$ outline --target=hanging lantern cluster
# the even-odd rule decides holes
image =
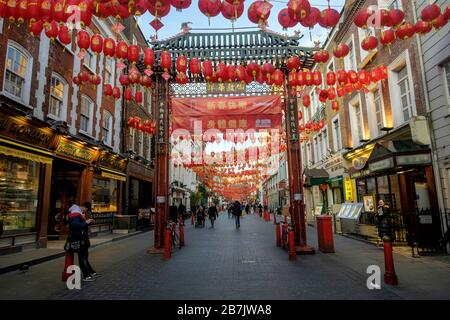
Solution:
[[[78,73],[73,79],[73,83],[78,86],[81,86],[89,83],[94,87],[98,86],[101,82],[101,78],[100,76],[96,74],[92,74],[92,75],[88,72],[83,70]]]
[[[129,128],[137,130],[151,135],[155,134],[156,130],[156,121],[146,120],[142,122],[141,118],[136,116],[137,117],[130,117],[127,122],[127,125]]]

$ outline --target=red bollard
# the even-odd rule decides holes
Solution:
[[[274,224],[277,224],[277,218],[276,217],[277,213],[275,211],[274,214]]]
[[[287,217],[288,216],[284,215],[284,223],[287,224]]]
[[[184,246],[184,223],[182,222],[180,222],[179,227],[180,241],[179,239],[180,243],[180,246]]]
[[[384,282],[389,285],[398,285],[398,279],[396,274],[395,271],[394,263],[392,249],[392,245],[390,237],[384,235],[383,239],[384,249],[385,271],[384,278]]]
[[[167,226],[166,229],[165,234],[164,253],[164,259],[168,259],[167,260],[171,258],[171,230],[169,226]]]
[[[281,247],[281,237],[280,224],[278,223],[275,224],[276,230],[276,245],[277,247]]]
[[[68,277],[72,274],[71,273],[67,273],[67,270],[70,265],[73,265],[74,261],[74,253],[72,252],[66,251],[65,254],[65,264],[64,269],[62,273],[62,281],[67,281]]]
[[[281,237],[282,241],[282,247],[286,247],[285,246],[287,240],[286,235],[286,231],[288,227],[287,223],[283,223],[282,227],[281,228],[282,233]]]
[[[192,213],[191,216],[191,225],[194,225],[194,213]]]
[[[289,260],[296,260],[296,255],[295,236],[294,229],[291,225],[288,230],[288,235],[289,241],[288,239],[289,248],[288,252],[289,256]]]

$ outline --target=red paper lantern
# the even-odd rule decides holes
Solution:
[[[241,65],[238,65],[235,70],[235,73],[237,81],[241,82],[245,82],[245,81],[247,77],[247,73],[245,67]]]
[[[305,125],[304,124],[300,124],[299,127],[299,131],[301,131],[301,132],[305,130]]]
[[[360,70],[358,76],[359,82],[364,85],[366,85],[370,84],[371,81],[369,72],[366,70]]]
[[[305,95],[302,96],[302,103],[304,107],[309,107],[311,102],[310,101],[310,96],[305,94]]]
[[[35,37],[39,37],[44,27],[44,25],[42,21],[40,20],[37,21],[29,24],[29,31],[31,35]]]
[[[343,58],[348,55],[348,54],[350,50],[347,44],[343,43],[340,43],[334,48],[333,53],[336,58]]]
[[[403,23],[403,22],[405,15],[403,11],[399,9],[392,9],[389,11],[389,15],[392,26],[395,27]]]
[[[432,29],[432,24],[428,22],[422,20],[418,20],[416,24],[414,25],[415,33],[423,35],[429,33]]]
[[[78,78],[82,81],[80,82],[86,82],[90,81],[90,74],[86,71],[82,70],[84,71],[82,71],[78,74]]]
[[[128,45],[127,55],[128,59],[132,64],[136,64],[137,63],[139,59],[140,49],[138,45],[130,45],[129,47]]]
[[[147,10],[147,5],[145,0],[137,0],[136,2],[130,1],[129,5],[128,6],[131,13],[131,15],[140,16],[144,14],[148,9]]]
[[[176,70],[180,73],[186,73],[187,69],[187,64],[188,66],[187,59],[184,55],[181,55],[177,57],[176,62]]]
[[[251,75],[254,80],[256,76],[260,69],[259,65],[255,62],[251,62],[247,65],[246,70],[248,75]]]
[[[327,85],[331,86],[335,85],[336,81],[336,73],[332,71],[329,71],[327,74],[326,79]]]
[[[104,95],[107,96],[112,96],[113,94],[113,88],[111,84],[105,84],[104,89]]]
[[[367,28],[367,22],[369,18],[372,15],[370,11],[366,8],[359,10],[355,15],[353,21],[356,26],[360,28],[365,29]]]
[[[345,91],[349,94],[351,94],[352,93],[354,89],[353,84],[349,82],[350,83],[345,84]]]
[[[73,83],[78,86],[79,86],[83,83],[82,82],[79,76],[75,76],[73,79]]]
[[[140,78],[140,84],[143,86],[148,88],[151,87],[151,83],[152,83],[151,79],[152,78],[146,75],[142,75]]]
[[[59,29],[58,39],[62,44],[67,46],[68,45],[72,43],[72,35],[69,29],[66,25],[62,25]]]
[[[291,18],[288,12],[288,10],[289,9],[285,8],[281,10],[278,15],[278,21],[283,28],[283,30],[287,30],[289,28],[294,27],[297,23],[297,21]]]
[[[265,63],[262,67],[262,71],[264,75],[268,78],[270,78],[273,73],[274,73],[275,69],[275,67],[270,63]]]
[[[312,121],[310,120],[305,124],[305,128],[308,130],[310,130],[312,127]]]
[[[142,91],[137,90],[135,93],[135,102],[139,105],[141,105],[143,101],[143,96]]]
[[[353,84],[357,82],[359,78],[358,79],[358,75],[356,71],[352,70],[351,70],[347,72],[349,80]]]
[[[56,37],[57,37],[59,33],[59,29],[58,25],[56,21],[52,21],[52,22],[48,24],[45,28],[45,32],[46,36],[52,40],[53,42]],[[89,47],[89,40],[88,38],[88,42],[87,46]]]
[[[309,13],[311,9],[311,7],[310,3],[306,0],[289,0],[287,6],[288,13],[291,19],[292,20],[298,22],[306,18]]]
[[[64,15],[64,0],[56,0],[53,4],[53,20],[54,20],[59,23],[65,22],[66,21]],[[42,6],[41,7],[42,9]]]
[[[166,72],[171,68],[172,64],[172,58],[169,52],[167,51],[162,51],[160,57],[160,62],[161,68],[163,68]]]
[[[122,86],[128,86],[130,84],[130,80],[128,75],[126,74],[121,74],[119,77],[119,82],[120,82]]]
[[[445,10],[444,13],[444,17],[448,20],[446,21],[450,20],[450,5],[448,5]]]
[[[361,90],[363,88],[363,84],[362,83],[358,81],[359,82],[357,82],[354,84],[353,85],[354,89],[357,90]]]
[[[337,96],[339,97],[343,97],[345,94],[345,88],[342,86],[338,86],[336,92],[337,90]]]
[[[334,100],[336,96],[336,91],[334,87],[330,87],[328,90],[328,99],[330,100]]]
[[[435,29],[439,29],[445,26],[447,23],[448,22],[446,18],[443,14],[441,14],[434,20],[433,20],[432,24]]]
[[[409,23],[405,23],[403,24],[397,28],[396,33],[397,38],[404,40],[406,40],[410,38],[414,35],[415,29],[413,24]]]
[[[292,56],[288,58],[286,65],[289,71],[296,71],[300,66],[300,60],[298,56]]]
[[[273,5],[267,1],[266,1],[259,0],[254,2],[249,6],[248,11],[248,19],[252,22],[262,26],[267,24],[267,21],[270,15],[270,11]]]
[[[438,18],[441,12],[439,6],[435,4],[431,4],[424,7],[421,12],[421,17],[423,21],[427,22],[431,22]]]
[[[99,2],[96,9],[96,16],[100,17],[101,18],[107,18],[111,16],[114,16],[115,13],[113,7],[113,3],[112,1],[110,2]]]
[[[327,62],[329,58],[329,55],[328,51],[322,49],[314,53],[314,59],[316,63],[325,63]]]
[[[140,77],[141,77],[139,72],[134,66],[129,72],[129,73],[128,77],[131,84],[136,84],[140,81]]]
[[[389,29],[381,31],[380,37],[380,41],[383,45],[388,46],[392,45],[394,42],[396,38],[395,31],[392,29]]]
[[[35,1],[30,1],[28,4],[28,14],[29,26],[35,22],[41,19],[41,10],[42,0],[37,0]],[[4,0],[0,1],[0,17],[4,17],[4,13],[6,12],[6,0],[4,3],[3,1]],[[46,4],[49,4],[48,0]]]
[[[91,75],[89,80],[92,85],[94,86],[98,86],[101,82],[101,77],[99,75],[95,74]]]
[[[337,75],[337,80],[341,85],[347,83],[348,76],[346,71],[344,70],[338,70]]]
[[[235,81],[236,77],[236,67],[233,65],[229,65],[226,67],[227,77],[228,81],[231,82]]]
[[[288,84],[290,87],[294,87],[297,86],[297,73],[294,71],[290,71],[288,75]]]
[[[103,44],[103,39],[101,35],[97,34],[96,34],[91,37],[91,50],[96,54],[98,54],[102,52]]]
[[[207,60],[206,59],[203,63],[203,74],[207,81],[209,81],[213,75],[213,67],[211,61]]]
[[[151,69],[155,62],[155,54],[153,49],[148,48],[144,48],[143,53],[143,62],[147,69]]]
[[[381,72],[379,68],[377,67],[378,68],[373,68],[370,72],[370,77],[373,82],[379,82],[377,81],[381,80]]]
[[[116,48],[116,57],[119,59],[124,60],[122,59],[127,59],[128,55],[128,46],[126,42],[125,41],[121,41],[117,43]]]
[[[337,101],[333,101],[332,100],[331,105],[332,110],[337,111],[335,112],[339,111],[339,103]]]
[[[207,19],[209,19],[218,15],[222,12],[221,11],[222,4],[220,0],[199,0],[198,2],[198,6],[201,12],[209,18]]]
[[[103,51],[106,57],[114,57],[115,53],[116,45],[115,41],[111,38],[105,38],[103,42]]]
[[[171,5],[176,8],[177,11],[182,11],[182,9],[186,9],[191,5],[192,1],[193,0],[171,0]]]
[[[189,62],[189,69],[191,74],[196,78],[197,78],[201,71],[201,67],[200,60],[197,58],[192,58]]]
[[[131,88],[126,88],[124,92],[124,99],[127,101],[131,101],[132,99],[132,92]]]
[[[376,37],[374,36],[370,36],[366,38],[361,42],[361,46],[363,50],[368,51],[374,50],[377,46],[378,45],[378,41]]]
[[[313,73],[309,71],[307,71],[303,74],[305,75],[305,85],[308,86],[312,86],[314,84]]]
[[[216,71],[217,80],[220,82],[224,82],[228,80],[228,72],[226,64],[222,62],[221,62],[217,64]]]
[[[312,73],[313,80],[313,84],[317,86],[320,86],[322,83],[322,76],[320,72],[321,71],[316,71]]]
[[[243,1],[238,3],[234,4],[224,1],[223,3],[222,1],[221,11],[222,15],[227,19],[233,21],[237,20],[240,16],[241,17],[244,11],[244,5]]]
[[[386,66],[380,66],[378,67],[380,71],[381,77],[382,80],[386,80],[388,77],[388,70]]]
[[[299,71],[297,74],[297,84],[298,86],[302,86],[306,85],[305,73],[303,71]]]
[[[284,81],[284,75],[282,71],[278,69],[276,69],[273,74],[272,77],[273,80],[275,85],[278,86],[282,86]]]
[[[147,6],[148,10],[151,14],[157,18],[166,16],[169,14],[171,6],[170,0],[147,0]]]
[[[255,80],[256,78],[256,81],[260,84],[264,84],[265,80],[265,76],[264,75],[261,71],[261,69],[257,74]]]
[[[16,2],[16,15],[17,19],[16,19],[19,24],[22,24],[28,17],[28,1],[26,0],[20,0]]]
[[[304,19],[300,20],[300,24],[305,27],[308,28],[313,28],[318,22],[320,18],[321,14],[321,13],[319,9],[315,7],[311,7],[309,13]]]
[[[319,94],[319,98],[320,102],[325,103],[327,101],[328,97],[328,91],[326,90],[320,90]]]
[[[93,10],[92,9],[90,6],[90,1],[86,0],[81,0],[78,5],[79,12],[80,16],[80,23],[83,28],[86,26],[89,26],[91,23]]]
[[[321,13],[319,21],[319,25],[325,28],[331,28],[335,26],[339,21],[340,17],[340,15],[338,11],[332,8],[328,8],[324,10]]]
[[[116,100],[120,99],[121,95],[121,91],[119,87],[114,87],[113,90],[113,96],[115,100],[116,98]]]
[[[54,5],[52,0],[46,0],[40,1],[29,1],[28,6],[29,13],[29,17],[30,21],[34,19],[39,19],[43,21],[45,22],[43,23],[48,23],[53,20],[60,22],[55,18],[54,11]],[[35,8],[30,10],[30,6],[36,2],[40,7],[40,11],[38,16],[36,16]]]
[[[388,10],[384,9],[381,9],[377,11],[376,14],[379,15],[379,19],[381,26],[387,27],[391,27],[393,26],[393,22],[391,20],[390,14]]]

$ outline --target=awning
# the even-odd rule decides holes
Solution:
[[[24,151],[12,148],[5,146],[0,146],[0,153],[9,156],[20,158],[31,161],[46,164],[52,164],[52,159],[50,158],[31,153]]]
[[[324,169],[305,169],[304,172],[305,179],[304,184],[305,187],[316,185],[325,184],[329,183],[328,182],[329,176],[328,172]]]
[[[102,168],[101,169],[101,176],[103,177],[112,179],[120,181],[126,181],[128,176],[122,173],[106,169]]]
[[[338,177],[329,178],[328,182],[331,188],[339,188],[343,186],[343,177],[341,176],[336,176]]]

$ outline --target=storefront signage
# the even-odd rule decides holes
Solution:
[[[415,155],[409,155],[397,156],[396,159],[397,165],[411,165],[424,164],[428,164],[431,162],[431,158],[430,154],[417,154]]]
[[[0,134],[7,137],[30,144],[37,147],[45,148],[49,148],[50,145],[54,137],[54,135],[51,129],[43,127],[43,128],[36,127],[26,121],[19,118],[12,117],[4,115],[0,115]]]
[[[342,176],[338,176],[338,177],[331,178],[329,179],[329,183],[332,189],[333,188],[337,188],[341,187],[343,183],[343,179]]]
[[[236,93],[245,93],[246,91],[246,84],[243,82],[237,82],[219,83],[215,83],[211,82],[206,85],[208,94],[215,94]]]
[[[159,104],[158,112],[157,127],[157,142],[160,143],[166,143],[166,138],[167,126],[166,122],[167,118],[167,110],[166,112],[167,107],[165,102],[161,101]]]
[[[126,177],[121,175],[111,173],[103,171],[102,170],[101,176],[107,178],[116,180],[125,182],[126,181]]]
[[[385,159],[371,163],[369,163],[369,168],[371,172],[379,171],[388,169],[393,168],[393,158],[389,158]]]
[[[297,100],[295,95],[290,95],[289,98],[287,120],[289,124],[289,139],[292,141],[296,141],[299,139],[298,126],[298,115]]]
[[[99,157],[99,159],[98,164],[102,166],[120,171],[125,171],[127,167],[127,163],[125,159],[122,158],[115,154],[107,152],[102,152]]]
[[[58,146],[56,150],[56,153],[62,155],[71,157],[86,162],[91,162],[94,160],[95,156],[95,150],[91,150],[81,146],[73,144],[73,143],[61,141]]]
[[[354,159],[353,158],[352,164],[353,166],[356,170],[360,170],[364,168],[364,167],[367,162],[368,158],[366,157],[359,157]]]
[[[324,164],[324,169],[328,170],[335,171],[341,168],[342,168],[342,157],[341,155],[337,155],[335,156],[334,156],[330,159]]]
[[[352,181],[350,177],[346,176],[344,180],[345,198],[346,202],[352,202],[354,201],[353,190],[353,186]]]

